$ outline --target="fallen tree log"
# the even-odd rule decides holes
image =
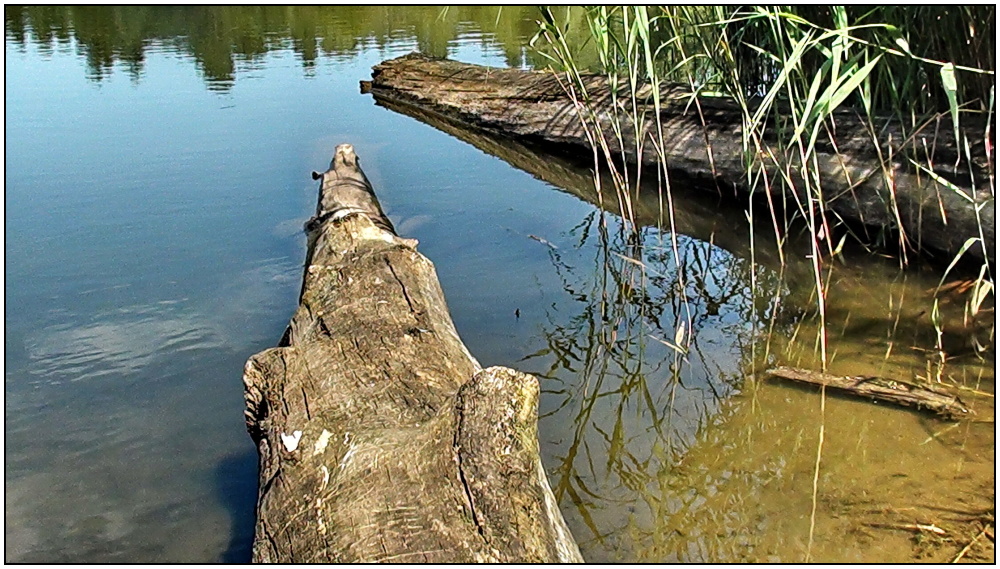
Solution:
[[[538,383],[534,377],[502,367],[482,369],[457,336],[432,264],[415,250],[416,241],[399,238],[384,215],[350,145],[340,145],[328,171],[313,176],[322,180],[316,216],[307,225],[309,240],[300,303],[279,346],[250,357],[244,371],[247,428],[259,451],[259,492],[253,552],[254,562],[578,562],[583,561],[556,503],[541,464],[537,438]]]
[[[824,386],[838,392],[878,401],[930,411],[948,419],[968,418],[972,412],[958,397],[952,396],[906,382],[871,376],[837,376],[825,373],[782,366],[765,371],[767,376],[815,386]]]
[[[873,145],[869,124],[850,111],[835,114],[836,140],[819,137],[817,155],[824,209],[852,224],[872,228],[871,241],[885,240],[884,229],[901,229],[914,249],[947,254],[946,262],[959,253],[970,237],[981,241],[967,251],[975,258],[995,260],[995,208],[992,178],[994,155],[986,155],[985,129],[966,129],[972,160],[960,155],[950,126],[933,123],[908,136],[890,120],[875,126],[882,146]],[[621,132],[622,138],[605,136],[612,155],[650,167],[659,166],[656,118],[647,107],[644,121],[637,130],[614,104],[606,78],[597,75],[585,76],[583,82],[593,113],[566,94],[567,81],[551,72],[491,68],[411,54],[375,65],[371,82],[362,82],[362,91],[370,91],[376,100],[407,104],[494,135],[511,137],[539,144],[592,161],[593,153],[584,123],[598,125],[603,133]],[[691,93],[684,85],[664,85],[661,95],[662,149],[669,172],[705,182],[703,187],[749,194],[741,128],[741,113],[734,103],[718,98],[699,97],[700,114],[690,105]],[[795,152],[781,152],[773,142],[755,157],[755,168],[764,168],[772,182],[769,186],[776,203],[810,202],[781,182],[783,174],[791,178],[793,188],[803,186]],[[925,172],[927,164],[933,165],[934,177]],[[635,131],[639,131],[643,144],[637,145]]]
[[[476,147],[551,185],[557,190],[576,197],[604,210],[628,220],[638,227],[655,227],[711,243],[742,259],[755,259],[756,263],[770,269],[811,279],[813,268],[805,256],[809,251],[807,243],[797,240],[785,244],[796,253],[786,258],[784,267],[773,230],[767,227],[754,230],[752,254],[744,210],[715,195],[690,191],[686,188],[675,189],[672,196],[675,212],[671,220],[664,199],[655,191],[656,180],[644,179],[640,190],[624,203],[623,197],[612,190],[599,192],[595,184],[593,167],[560,154],[553,154],[538,146],[508,137],[498,137],[414,106],[378,98],[377,104],[394,112],[411,117]],[[601,171],[602,188],[613,188],[611,176]]]
[[[639,227],[652,227],[685,235],[721,248],[736,257],[782,275],[787,283],[810,283],[814,278],[809,242],[801,238],[787,239],[779,245],[771,227],[761,224],[750,226],[742,207],[717,195],[675,186],[672,193],[673,215],[669,212],[664,198],[656,190],[656,180],[645,177],[640,188],[626,199],[615,191],[599,192],[595,182],[593,165],[546,151],[543,147],[508,137],[494,135],[416,106],[387,99],[377,99],[377,104],[394,112],[409,116],[467,143],[553,186],[555,190],[564,192],[628,220]],[[865,278],[877,264],[890,261],[871,256],[864,248],[846,246],[840,254],[846,263],[829,263],[828,267],[835,268],[837,293],[828,295],[824,302],[828,322],[840,318],[858,323],[858,302],[869,302],[871,281]],[[944,334],[941,338],[948,353],[968,347],[975,330],[988,334],[993,322],[991,297],[971,321],[966,318],[964,306],[944,297],[940,305]],[[815,310],[815,300],[809,287],[792,287],[781,303],[782,318],[797,319]],[[885,318],[897,321],[895,326],[925,328],[931,324],[925,305],[920,302],[904,303],[895,315],[887,314]],[[613,187],[610,175],[601,170],[602,188]],[[935,292],[933,288],[924,293],[925,302],[930,304]],[[686,261],[681,257],[676,262],[682,265]],[[872,324],[878,321],[870,314]],[[955,290],[963,295],[968,291]]]

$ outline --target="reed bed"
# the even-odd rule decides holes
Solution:
[[[541,7],[540,29],[532,43],[561,71],[591,138],[596,163],[610,171],[616,200],[626,221],[633,219],[630,206],[643,176],[657,176],[668,220],[673,220],[673,202],[665,159],[656,173],[625,167],[624,145],[614,152],[607,140],[658,118],[665,102],[660,99],[661,85],[680,82],[690,86],[689,106],[697,112],[704,97],[725,97],[737,103],[741,113],[746,178],[752,194],[747,214],[751,221],[770,224],[781,242],[799,223],[811,237],[817,308],[822,323],[828,286],[824,264],[839,254],[849,236],[868,246],[895,237],[901,265],[909,264],[914,251],[900,222],[894,194],[889,205],[896,223],[875,235],[862,235],[847,229],[835,243],[831,229],[839,220],[829,218],[817,171],[817,144],[834,130],[833,112],[849,108],[866,118],[875,148],[883,148],[879,121],[892,116],[905,132],[915,130],[933,117],[945,118],[965,146],[958,159],[971,159],[968,139],[960,137],[960,124],[986,124],[986,156],[993,156],[995,6],[774,6],[742,7],[729,6],[595,7],[586,9],[586,31],[570,28],[571,21]],[[973,319],[995,293],[990,251],[971,285],[965,287],[967,315]],[[599,111],[581,79],[589,71],[607,76],[615,115],[610,132],[597,121]],[[777,175],[768,174],[758,157],[768,149],[765,139],[783,155],[793,157]],[[983,242],[981,234],[971,235],[941,278],[942,287],[966,250]],[[647,137],[633,131],[639,154],[643,145],[662,146],[662,132],[655,128]],[[798,185],[795,192],[781,193],[785,203],[776,203],[770,190],[774,185]],[[817,342],[825,368],[828,346],[823,325]],[[766,208],[758,207],[753,192],[766,195]],[[669,226],[673,249],[677,239]]]
[[[847,230],[836,243],[831,228],[839,220],[830,218],[818,175],[817,143],[833,139],[835,110],[851,109],[866,120],[874,148],[884,148],[883,131],[877,127],[887,116],[903,127],[904,136],[932,119],[942,119],[954,129],[958,160],[972,160],[969,140],[961,135],[959,125],[985,124],[985,155],[990,157],[989,184],[994,185],[993,165],[995,86],[995,5],[963,6],[599,6],[586,9],[586,29],[582,32],[547,8],[541,8],[540,29],[531,44],[548,58],[564,80],[592,144],[596,168],[609,171],[615,197],[627,226],[634,223],[631,206],[644,176],[656,176],[674,259],[680,258],[674,224],[674,206],[664,154],[655,173],[627,167],[626,150],[641,156],[645,145],[662,149],[664,142],[659,117],[664,104],[678,104],[660,100],[661,85],[682,82],[691,88],[687,108],[701,114],[700,101],[707,97],[725,97],[737,103],[740,113],[746,181],[752,192],[746,215],[752,224],[770,224],[779,243],[803,225],[809,238],[818,325],[816,348],[824,371],[829,360],[825,306],[831,293],[828,264],[839,255],[849,236],[868,246],[876,245],[871,237]],[[967,319],[975,319],[994,297],[993,252],[987,251],[976,276],[962,283]],[[612,132],[599,118],[601,110],[586,88],[585,73],[604,74],[611,91]],[[873,240],[898,239],[900,265],[911,263],[915,252],[902,226],[894,193],[889,207],[896,223]],[[805,561],[810,560],[819,476],[823,461],[824,392],[819,413],[812,514]],[[659,340],[676,351],[680,365],[694,331],[690,317],[677,320],[673,337]],[[954,293],[945,283],[968,249],[984,244],[981,222],[979,235],[971,235],[944,272],[938,291]],[[943,327],[937,294],[929,311],[938,335],[937,382],[947,358],[941,343]],[[792,157],[776,175],[763,167],[759,158],[776,147],[781,155]],[[753,343],[751,362],[766,361],[767,342]],[[607,144],[611,136],[621,142],[628,128],[638,148]],[[987,345],[974,341],[979,356],[991,353],[995,330],[991,328]],[[633,262],[646,273],[642,252],[634,252]],[[774,185],[792,186],[797,191],[777,193],[770,191]],[[655,128],[645,134],[637,131],[651,121]],[[937,180],[933,165],[921,168]],[[890,189],[890,167],[883,168]],[[676,316],[692,313],[679,307]],[[595,174],[600,193],[602,176]]]

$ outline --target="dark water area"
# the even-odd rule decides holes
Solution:
[[[816,393],[746,379],[749,373],[773,362],[815,367],[817,329],[808,264],[799,255],[782,266],[765,226],[752,232],[741,209],[723,207],[711,199],[678,196],[673,234],[654,191],[635,202],[632,223],[600,209],[590,173],[522,148],[497,149],[375,105],[357,86],[377,62],[416,50],[474,63],[531,68],[546,62],[527,45],[537,28],[532,7],[5,7],[5,562],[212,562],[249,560],[256,497],[257,455],[243,424],[242,368],[248,356],[277,343],[296,305],[305,250],[302,226],[315,209],[317,187],[309,172],[326,166],[337,143],[352,143],[390,219],[435,265],[460,337],[483,365],[505,365],[537,375],[542,389],[539,430],[543,460],[562,510],[587,561],[802,561],[808,548],[813,560],[882,562],[915,560],[910,535],[863,526],[865,512],[941,506],[976,511],[993,507],[993,423],[948,424],[903,410],[830,397],[822,413]],[[941,340],[954,357],[940,365],[926,291],[936,286],[941,274],[899,271],[894,262],[862,257],[829,273],[837,297],[826,308],[834,373],[939,378],[985,395],[964,395],[984,418],[993,418],[994,352],[974,358],[964,334],[947,332]],[[813,543],[808,540],[819,424],[826,429]],[[961,305],[941,306],[947,331],[959,328]],[[931,561],[953,550],[943,544],[922,549]],[[583,32],[576,12],[559,13]]]

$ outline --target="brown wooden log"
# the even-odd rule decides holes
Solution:
[[[541,146],[510,138],[497,136],[415,106],[386,99],[378,99],[377,104],[395,112],[409,116],[476,147],[553,186],[555,190],[569,194],[617,215],[627,208],[625,216],[638,227],[655,227],[673,231],[717,246],[742,259],[754,259],[757,264],[797,277],[811,280],[813,268],[806,256],[811,250],[799,239],[785,245],[795,253],[784,256],[784,265],[773,230],[768,226],[754,232],[752,252],[746,226],[734,229],[733,219],[744,220],[744,211],[716,195],[687,191],[686,187],[675,189],[671,197],[675,211],[672,218],[668,215],[665,200],[657,191],[656,180],[645,177],[640,188],[632,190],[626,206],[623,198],[614,191],[612,177],[605,171],[601,171],[601,192],[595,186],[593,164],[584,164],[565,155],[552,153]]]
[[[824,208],[836,217],[874,229],[873,241],[884,228],[902,228],[914,249],[943,253],[947,262],[960,251],[968,238],[983,238],[968,254],[976,258],[995,260],[995,201],[990,177],[995,157],[986,155],[985,128],[968,128],[962,133],[969,138],[972,161],[959,156],[952,129],[942,121],[928,124],[909,137],[891,119],[875,124],[881,146],[873,145],[868,126],[855,112],[837,112],[832,125],[837,138],[819,137],[817,155]],[[622,140],[608,134],[605,139],[614,156],[624,156],[627,162],[658,166],[655,114],[647,108],[646,118],[637,130],[614,104],[605,77],[593,75],[582,79],[593,113],[567,96],[568,81],[552,72],[491,68],[412,54],[375,65],[371,82],[361,86],[378,100],[406,104],[493,134],[546,145],[555,152],[567,152],[589,161],[594,157],[584,123],[599,125],[604,133],[612,133],[617,116]],[[717,98],[700,98],[701,115],[695,110],[688,87],[673,84],[664,86],[660,96],[665,105],[659,117],[663,133],[663,150],[669,172],[705,182],[701,187],[749,194],[741,128],[741,112],[732,102]],[[794,209],[795,199],[808,203],[805,197],[794,193],[803,185],[795,152],[784,153],[772,142],[754,158],[756,167],[766,169],[776,201]],[[907,155],[921,165],[933,164],[935,173],[960,191],[956,191],[914,166]],[[637,152],[635,131],[643,138],[642,153]],[[792,179],[792,186],[781,183],[782,171]]]
[[[839,392],[878,401],[930,411],[948,419],[959,419],[971,417],[972,412],[958,397],[945,394],[931,389],[906,382],[870,376],[837,376],[825,373],[784,366],[766,370],[766,376],[817,386],[824,386]]]
[[[322,179],[317,215],[309,222],[309,245],[300,304],[280,345],[250,357],[244,372],[247,426],[260,455],[260,484],[253,554],[254,562],[581,562],[579,551],[560,513],[540,462],[537,437],[538,382],[534,377],[502,367],[482,369],[462,343],[452,323],[433,265],[415,250],[416,241],[398,238],[386,219],[350,145],[340,145],[329,170],[315,176]]]

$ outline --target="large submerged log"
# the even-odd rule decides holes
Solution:
[[[251,356],[244,369],[247,427],[259,450],[260,481],[253,555],[254,562],[580,562],[580,553],[560,513],[540,462],[537,437],[538,382],[534,377],[502,367],[482,369],[457,336],[432,264],[415,250],[416,241],[398,238],[382,211],[350,145],[340,145],[328,172],[313,175],[322,180],[317,215],[308,223],[309,243],[300,304],[279,347]]]
[[[835,114],[835,140],[821,135],[817,155],[824,209],[850,223],[869,228],[872,241],[887,240],[884,229],[901,228],[913,248],[944,255],[947,262],[959,252],[969,238],[982,238],[967,253],[977,258],[995,260],[995,207],[991,176],[995,157],[987,155],[982,129],[966,128],[972,160],[960,156],[949,124],[930,124],[908,137],[891,120],[875,126],[881,146],[873,144],[867,123],[850,111]],[[449,120],[496,135],[530,141],[592,162],[593,154],[584,122],[599,124],[603,133],[622,132],[621,140],[609,135],[605,138],[612,154],[649,167],[659,165],[656,118],[648,108],[640,128],[632,128],[627,115],[616,107],[604,76],[585,76],[583,82],[596,113],[592,114],[566,94],[568,82],[551,72],[491,68],[412,54],[375,65],[371,82],[362,84],[379,101],[411,105]],[[731,102],[715,98],[699,98],[700,113],[690,103],[691,93],[684,85],[666,85],[661,94],[662,150],[671,175],[681,175],[715,191],[721,187],[749,195],[739,109]],[[793,193],[803,186],[795,152],[783,153],[775,145],[758,153],[756,165],[767,170],[775,200],[794,210],[795,199],[805,202],[807,198]],[[782,172],[791,178],[792,186],[780,183]],[[927,175],[926,166],[933,165],[935,176]],[[643,144],[637,146],[635,132],[639,131]]]

